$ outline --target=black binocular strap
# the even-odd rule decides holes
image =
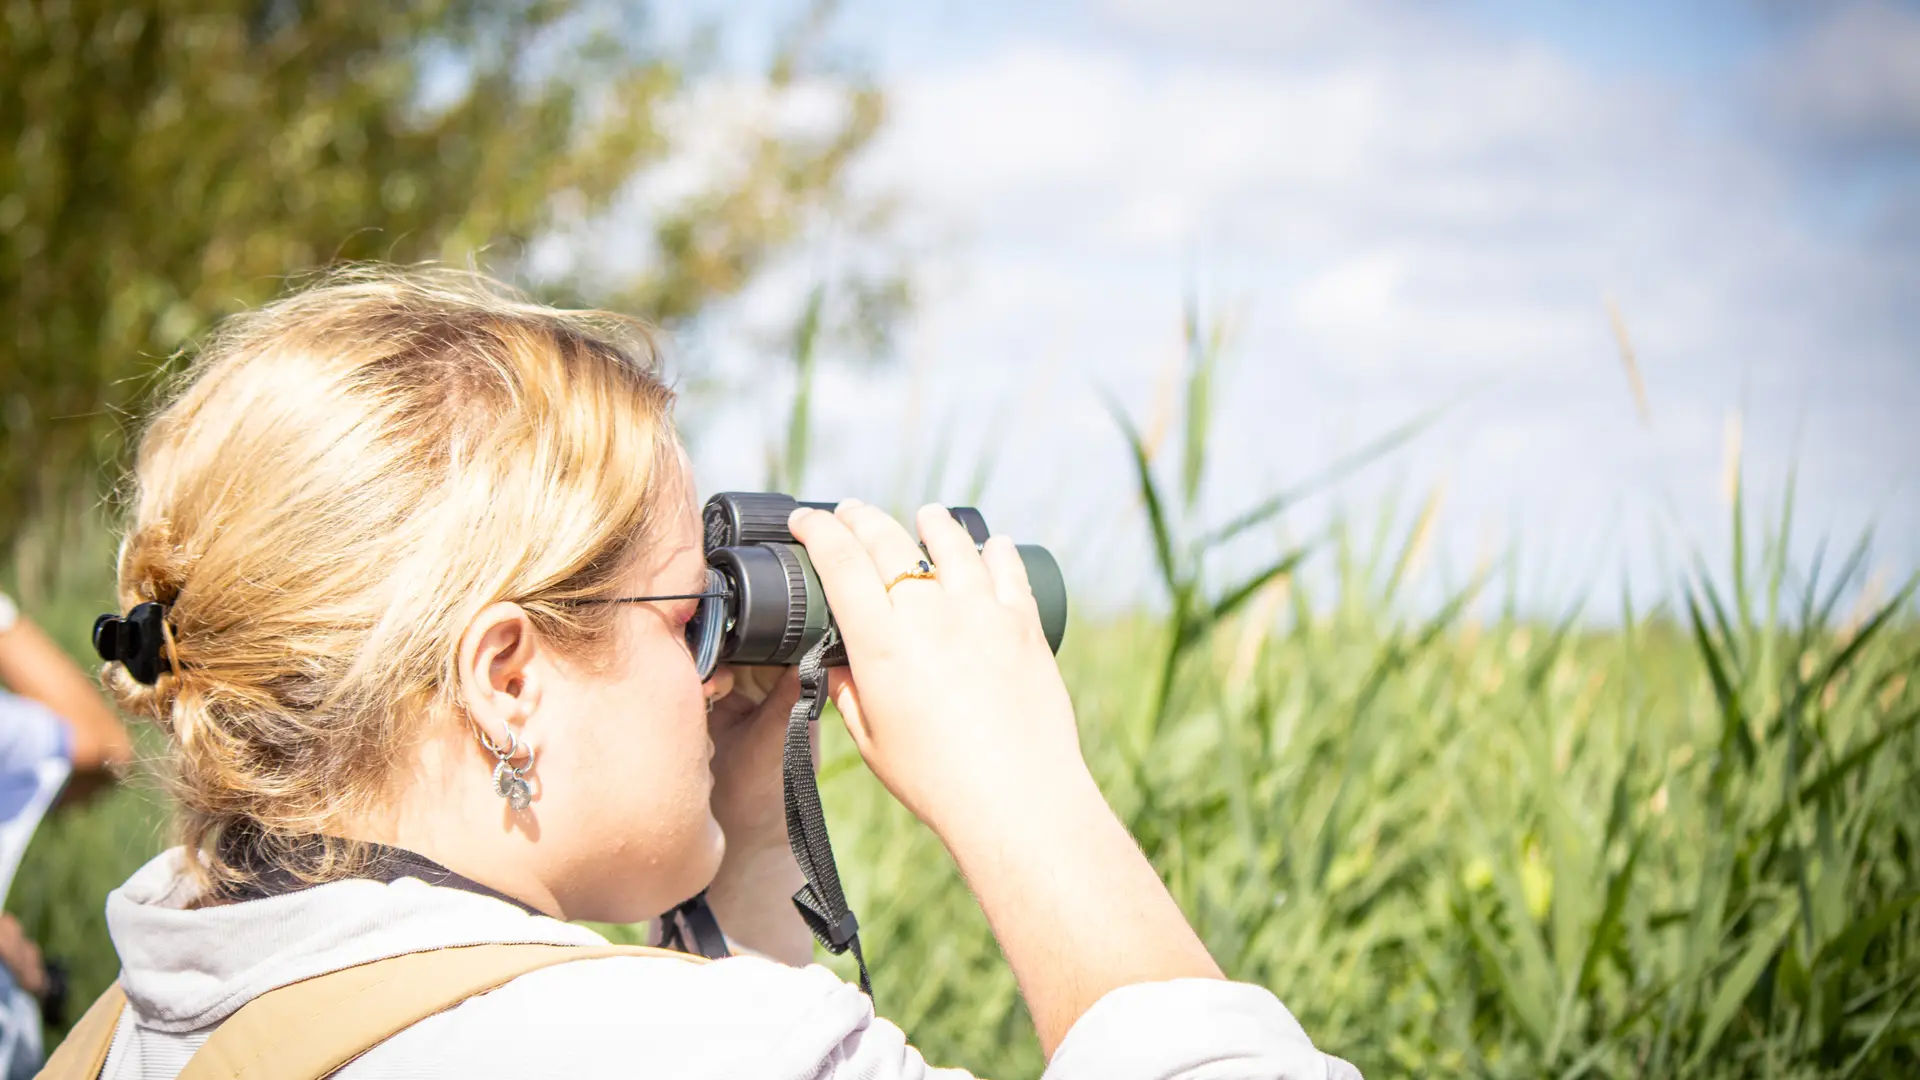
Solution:
[[[661,916],[661,931],[658,941],[659,947],[699,955],[712,959],[723,959],[731,955],[726,939],[707,901],[707,895],[704,891]]]
[[[783,785],[788,836],[792,850],[806,882],[793,896],[794,904],[815,936],[835,956],[851,949],[857,963],[861,991],[872,998],[870,977],[859,941],[857,920],[847,904],[828,836],[816,781],[810,730],[821,714],[826,694],[827,673],[826,656],[838,643],[837,629],[830,627],[825,636],[803,655],[798,667],[801,693],[790,715],[783,756]]]

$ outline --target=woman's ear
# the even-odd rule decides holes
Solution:
[[[460,642],[458,661],[462,701],[469,713],[493,739],[502,739],[506,728],[519,724],[538,708],[541,689],[541,666],[535,662],[539,652],[539,638],[526,612],[517,604],[502,602],[483,609],[469,625]]]

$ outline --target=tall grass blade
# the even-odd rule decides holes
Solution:
[[[1552,997],[1541,994],[1546,977],[1542,954],[1529,962],[1529,952],[1497,948],[1493,929],[1484,916],[1470,908],[1462,917],[1462,925],[1494,976],[1507,1010],[1519,1021],[1530,1041],[1537,1047],[1549,1041],[1551,1018],[1545,1009]]]
[[[1687,595],[1687,605],[1696,646],[1706,666],[1722,716],[1721,741],[1722,753],[1738,750],[1744,759],[1751,760],[1753,749],[1738,691],[1728,673],[1727,666],[1708,629],[1693,593]],[[1723,758],[1715,763],[1714,775],[1719,778],[1731,764]]]
[[[1770,543],[1766,584],[1767,614],[1764,626],[1768,632],[1765,640],[1770,648],[1776,640],[1773,633],[1779,626],[1781,601],[1789,566],[1792,524],[1797,488],[1797,465],[1789,468],[1782,500],[1782,507],[1776,526],[1776,532]]]
[[[1796,912],[1792,906],[1782,905],[1759,931],[1749,938],[1745,951],[1719,987],[1704,1015],[1701,1032],[1694,1052],[1684,1070],[1690,1073],[1697,1069],[1702,1059],[1717,1046],[1726,1027],[1753,989],[1768,965],[1773,962],[1793,925]]]
[[[1841,1080],[1855,1075],[1866,1062],[1895,1023],[1903,1018],[1904,1008],[1920,988],[1920,973],[1906,980],[1906,985],[1899,998],[1886,1012],[1870,1032],[1856,1053],[1843,1065],[1838,1074]]]
[[[1649,399],[1637,359],[1637,353],[1629,335],[1622,312],[1612,298],[1608,296],[1604,303],[1635,404],[1637,414],[1643,427],[1651,427],[1652,419]]]
[[[790,411],[779,490],[798,493],[806,477],[811,438],[810,427],[811,402],[824,297],[824,285],[816,285],[810,293],[795,330],[792,349],[797,381]]]
[[[1287,490],[1261,501],[1213,531],[1203,534],[1196,542],[1196,548],[1204,550],[1229,542],[1247,531],[1274,519],[1303,498],[1370,465],[1411,440],[1431,425],[1443,411],[1436,408],[1390,430],[1353,453],[1345,455]]]
[[[1415,566],[1422,558],[1431,539],[1444,492],[1436,487],[1423,502],[1414,524],[1401,547],[1381,593],[1382,603],[1392,603]]]
[[[1732,463],[1732,555],[1731,562],[1734,602],[1740,618],[1740,629],[1749,634],[1754,628],[1747,574],[1745,493],[1744,476],[1741,459],[1736,455]]]
[[[1742,656],[1742,635],[1729,615],[1704,563],[1696,555],[1695,560],[1697,579],[1696,593],[1705,600],[1714,617],[1714,622],[1719,634],[1721,648],[1725,653],[1724,661],[1728,670],[1735,673],[1741,672],[1745,666]]]
[[[1832,682],[1891,621],[1903,612],[1908,602],[1920,586],[1920,574],[1916,574],[1888,601],[1855,631],[1844,647],[1821,668],[1819,674],[1802,689],[1801,698],[1824,691]]]
[[[1800,804],[1817,802],[1834,795],[1840,785],[1871,762],[1894,739],[1920,728],[1920,711],[1915,711],[1887,724],[1801,786],[1797,795]],[[1749,851],[1768,840],[1775,839],[1789,819],[1791,806],[1783,805],[1751,836]]]
[[[1871,531],[1863,535],[1851,550],[1848,557],[1835,577],[1826,598],[1820,604],[1814,623],[1825,626],[1832,622],[1839,603],[1848,587],[1859,575],[1870,547]]]
[[[1460,613],[1485,584],[1485,573],[1473,579],[1425,623],[1410,646],[1401,631],[1395,631],[1382,646],[1350,710],[1350,720],[1346,732],[1346,750],[1338,784],[1323,816],[1313,846],[1315,852],[1311,880],[1316,888],[1324,885],[1333,862],[1339,829],[1344,821],[1345,805],[1356,780],[1366,744],[1364,739],[1372,705],[1392,674],[1398,671],[1416,654],[1428,648],[1447,629],[1454,625]]]
[[[1190,515],[1197,507],[1210,439],[1212,387],[1223,343],[1221,325],[1217,322],[1211,329],[1203,327],[1198,298],[1190,293],[1185,308],[1183,322],[1187,367],[1185,391],[1184,446],[1182,465],[1182,508]]]
[[[1302,548],[1290,552],[1225,592],[1211,607],[1205,615],[1209,626],[1226,619],[1273,581],[1293,572],[1307,556],[1309,550]]]
[[[1114,400],[1108,397],[1107,406],[1126,439],[1133,461],[1137,491],[1147,512],[1157,563],[1164,583],[1178,609],[1184,606],[1181,571],[1176,559],[1173,537],[1145,443],[1123,408]]]
[[[1606,899],[1600,916],[1591,933],[1574,982],[1575,986],[1583,989],[1591,986],[1600,961],[1617,937],[1640,856],[1646,841],[1645,833],[1635,832],[1628,841],[1627,856],[1620,870],[1609,874]],[[1600,848],[1599,855],[1602,865],[1616,842],[1626,839],[1629,828],[1632,798],[1630,781],[1635,757],[1630,753],[1615,785],[1608,823]]]
[[[1820,947],[1814,959],[1814,966],[1829,965],[1841,972],[1857,971],[1867,949],[1920,901],[1920,892],[1908,892],[1896,896],[1866,916],[1855,921]]]

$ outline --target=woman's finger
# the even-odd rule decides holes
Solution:
[[[871,744],[871,737],[861,710],[857,687],[849,668],[829,668],[827,690],[856,744],[863,754]],[[817,726],[813,737],[818,738]]]
[[[855,500],[849,500],[837,506],[835,514],[857,537],[868,553],[884,588],[901,574],[915,570],[925,557],[917,544],[900,524],[882,511]],[[885,590],[895,598],[904,598],[916,590],[937,588],[936,582],[907,580]]]
[[[762,708],[783,711],[790,710],[801,694],[798,666],[782,667],[761,667],[743,668],[757,673],[770,672],[775,673],[771,679],[761,676],[761,684],[764,688],[754,700],[756,705]]]
[[[1020,557],[1015,543],[1009,538],[995,535],[987,541],[981,553],[982,561],[991,575],[994,594],[1004,604],[1031,613],[1038,620],[1038,611],[1024,562]]]
[[[716,679],[723,673],[730,673],[732,680],[732,696],[744,698],[755,705],[779,688],[781,683],[795,679],[794,669],[762,665],[721,664],[716,672]]]
[[[915,517],[919,532],[939,573],[940,581],[949,591],[986,594],[992,591],[992,580],[976,549],[972,538],[947,508],[937,505],[922,506]]]
[[[855,651],[885,640],[892,613],[888,597],[868,551],[848,527],[833,513],[800,507],[789,518],[789,531],[804,545],[818,575],[842,636]]]

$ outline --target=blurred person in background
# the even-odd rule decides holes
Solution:
[[[130,761],[133,749],[127,731],[102,698],[95,683],[22,613],[11,597],[0,592],[0,903],[4,900],[37,823],[58,798],[71,803],[92,793]],[[50,972],[38,949],[11,915],[0,914],[0,1080],[32,1076],[41,1063],[42,1004],[53,1005],[62,989],[57,971]]]
[[[709,1076],[886,1080],[967,1074],[931,1068],[863,993],[813,961],[813,939],[790,898],[804,879],[787,840],[779,763],[799,678],[732,669],[692,645],[713,590],[692,477],[644,328],[528,303],[468,274],[352,272],[227,323],[141,438],[119,568],[120,614],[108,682],[131,714],[156,718],[173,758],[181,844],[139,870],[107,900],[107,921],[124,970],[53,1057],[52,1077],[167,1080],[188,1066],[322,1052],[332,1075]],[[1014,545],[998,536],[980,550],[942,507],[922,508],[917,539],[880,511],[851,501],[791,519],[817,568],[849,654],[828,687],[864,760],[890,792],[933,830],[961,868],[1014,971],[1055,1078],[1354,1077],[1351,1067],[1320,1053],[1271,991],[1226,979],[1097,787],[1080,752],[1075,717]],[[272,1003],[362,978],[403,996],[473,958],[532,947],[553,960],[429,1002],[386,1028],[356,993],[335,1017]],[[662,950],[616,949],[576,920],[637,923],[705,894],[730,946],[711,961]],[[930,556],[938,575],[903,573]]]

